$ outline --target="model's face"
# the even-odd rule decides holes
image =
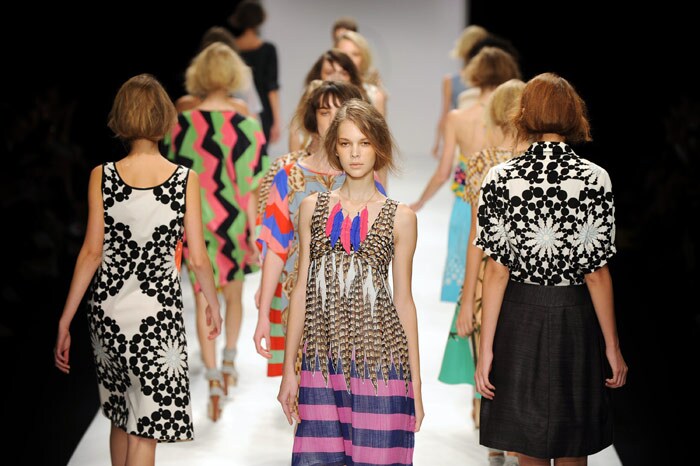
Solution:
[[[350,75],[340,64],[336,63],[332,63],[325,59],[321,71],[321,79],[325,81],[335,81],[350,82]]]
[[[342,167],[348,176],[358,178],[365,176],[369,172],[373,172],[374,170],[376,155],[374,148],[368,139],[353,122],[349,120],[345,120],[340,124],[338,134],[338,140],[336,144],[336,150]]]
[[[362,58],[360,48],[353,42],[347,39],[342,39],[337,43],[337,48],[347,54],[352,60],[358,69],[361,69]]]
[[[329,128],[332,121],[336,114],[339,107],[337,106],[335,101],[331,98],[328,103],[327,107],[320,107],[316,112],[316,116],[318,132],[319,136],[323,137]]]

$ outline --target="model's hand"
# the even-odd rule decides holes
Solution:
[[[480,354],[475,372],[475,380],[477,392],[481,394],[485,398],[493,400],[495,387],[491,383],[489,380],[489,375],[491,368],[493,358],[493,354],[492,350],[482,350]]]
[[[280,128],[278,123],[275,123],[271,126],[270,131],[270,143],[275,143],[279,140],[280,136]]]
[[[423,204],[422,202],[418,201],[409,205],[410,208],[415,212],[417,212],[422,208]]]
[[[460,310],[457,317],[456,328],[457,326],[458,335],[463,338],[469,336],[473,333],[474,325],[473,300],[461,298]]]
[[[261,265],[260,260],[260,252],[257,246],[256,241],[253,237],[253,236],[248,235],[248,247],[250,248],[251,254],[251,259],[252,263],[259,265]]]
[[[294,410],[294,402],[298,392],[298,384],[296,376],[293,374],[285,374],[282,379],[279,392],[277,399],[281,404],[284,413],[290,425],[292,425],[293,418],[297,423],[301,422],[299,415]]]
[[[415,399],[414,397],[415,409],[415,425],[414,432],[419,432],[422,424],[422,422],[425,416],[421,393],[419,389],[416,393],[414,386],[414,393]]]
[[[255,293],[254,297],[256,308],[258,309],[260,308],[261,290],[261,285],[259,285]]]
[[[605,385],[610,388],[617,388],[625,386],[628,369],[620,350],[618,346],[617,348],[606,348],[606,356],[612,369],[612,377],[605,380]]]
[[[68,328],[59,327],[56,343],[54,350],[55,366],[61,371],[68,374],[70,370],[69,359],[69,353],[71,342],[71,337]]]
[[[270,321],[267,313],[261,313],[263,314],[258,316],[258,320],[253,338],[257,353],[267,359],[271,359],[272,355],[270,349]],[[262,340],[264,340],[266,346],[263,347]]]
[[[213,326],[213,327],[208,336],[208,339],[212,340],[216,338],[221,332],[222,322],[222,318],[220,313],[220,309],[217,302],[217,304],[214,310],[211,305],[207,305],[205,310],[206,322],[207,326]]]

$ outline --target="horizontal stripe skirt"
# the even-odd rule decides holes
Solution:
[[[613,428],[610,405],[610,390],[604,386],[605,378],[610,377],[610,370],[605,354],[603,337],[586,285],[562,286],[540,286],[510,281],[505,292],[494,339],[492,368],[489,378],[495,389],[494,400],[482,399],[480,418],[480,443],[487,447],[520,453],[539,458],[579,457],[593,454],[612,444]]]
[[[329,465],[367,466],[372,465],[384,465],[399,466],[412,465],[414,443],[415,411],[412,383],[404,381],[402,368],[391,367],[389,380],[385,383],[382,377],[378,375],[378,385],[376,390],[366,368],[362,378],[358,373],[355,361],[350,364],[351,377],[349,391],[345,380],[343,364],[340,360],[335,369],[329,361],[327,382],[319,367],[320,363],[316,357],[316,371],[311,371],[305,356],[303,356],[299,392],[299,413],[301,420],[297,427],[294,441],[292,466]]]

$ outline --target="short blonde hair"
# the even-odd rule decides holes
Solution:
[[[367,76],[372,66],[372,57],[370,48],[368,42],[362,35],[357,32],[351,31],[347,31],[338,38],[335,44],[336,47],[341,40],[348,40],[354,43],[360,51],[360,55],[362,59],[359,71],[364,80]]]
[[[500,128],[504,134],[513,134],[516,130],[513,122],[513,118],[520,108],[520,99],[523,91],[526,85],[521,79],[511,79],[498,86],[490,96],[487,111],[487,126]]]
[[[453,58],[461,59],[464,63],[468,62],[469,52],[477,43],[487,38],[488,34],[486,29],[477,25],[470,25],[464,29],[462,33],[455,43],[454,47],[450,53]]]
[[[472,87],[488,88],[492,88],[497,86],[510,79],[518,79],[522,77],[517,63],[511,55],[501,49],[494,47],[484,47],[478,54],[471,59],[463,71],[463,77]]]
[[[337,148],[340,126],[344,121],[348,120],[355,124],[362,134],[368,139],[374,150],[376,156],[374,168],[375,172],[385,167],[390,171],[395,171],[395,165],[393,154],[396,146],[385,119],[373,105],[363,100],[351,99],[346,102],[338,111],[325,136],[323,142],[329,163],[333,168],[342,171],[343,169],[337,156]]]
[[[210,93],[219,90],[224,90],[228,92],[233,92],[247,86],[250,73],[248,67],[232,48],[221,42],[214,42],[202,50],[192,61],[186,72],[185,86],[188,93],[200,97],[204,97]]]
[[[162,140],[172,129],[177,119],[177,112],[170,98],[165,90],[155,77],[149,74],[140,74],[129,79],[121,86],[115,97],[108,121],[108,126],[120,140],[130,143],[139,139],[145,139],[155,142]]]
[[[564,137],[566,142],[573,143],[591,141],[590,126],[587,117],[586,104],[567,80],[553,73],[542,73],[528,81],[522,93],[520,110],[515,118],[514,123],[519,133],[519,137],[529,140],[536,140],[546,133],[553,133]]]

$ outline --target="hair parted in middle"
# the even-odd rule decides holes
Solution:
[[[236,52],[229,46],[221,42],[214,42],[202,50],[192,61],[186,72],[185,86],[188,93],[202,98],[212,92],[219,90],[225,90],[229,93],[247,87],[250,74],[249,68]]]
[[[343,122],[348,121],[352,122],[368,140],[375,152],[376,157],[374,167],[375,171],[386,168],[390,171],[395,171],[396,166],[394,156],[396,145],[385,119],[373,105],[363,100],[353,99],[348,101],[339,109],[324,138],[323,142],[330,165],[334,168],[342,171],[343,169],[337,156],[337,149],[340,127]]]
[[[305,81],[305,85],[308,85],[312,80],[321,79],[321,73],[324,63],[327,62],[332,65],[337,63],[341,68],[347,72],[351,83],[359,87],[362,87],[363,81],[358,69],[350,57],[345,53],[337,49],[329,49],[320,56],[308,72]]]

